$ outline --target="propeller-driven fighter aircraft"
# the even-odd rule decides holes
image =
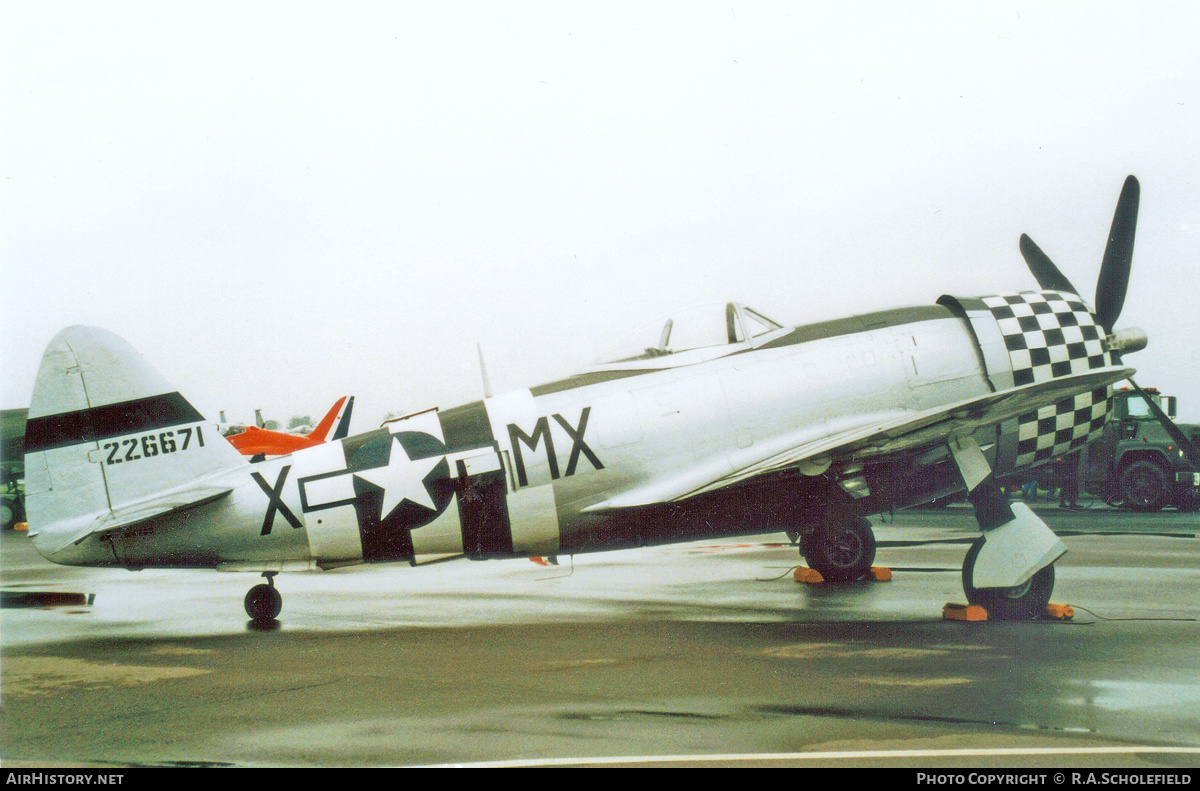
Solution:
[[[1131,176],[1121,193],[1093,310],[1044,254],[1023,236],[1021,248],[1041,290],[971,298],[943,296],[931,305],[883,311],[805,326],[784,326],[736,302],[664,318],[576,376],[446,409],[426,410],[369,432],[251,465],[124,341],[104,330],[76,326],[62,331],[48,346],[37,377],[27,428],[26,487],[30,534],[40,554],[59,564],[131,568],[209,568],[262,573],[268,579],[246,594],[246,611],[254,619],[274,619],[282,607],[273,576],[280,571],[463,557],[478,560],[591,552],[738,534],[798,532],[802,555],[828,580],[857,579],[869,570],[876,546],[867,516],[967,490],[981,531],[962,567],[966,597],[999,618],[1036,618],[1049,600],[1063,543],[1024,503],[1009,503],[994,478],[1079,448],[1099,433],[1108,416],[1110,385],[1133,374],[1117,358],[1146,345],[1141,331],[1114,331],[1128,281],[1138,201],[1138,182]]]

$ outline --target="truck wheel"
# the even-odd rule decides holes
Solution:
[[[4,530],[12,529],[17,523],[26,521],[25,513],[22,501],[19,497],[5,495],[0,510],[2,514]]]
[[[1120,474],[1119,489],[1127,507],[1138,512],[1152,512],[1160,510],[1165,503],[1168,487],[1167,473],[1159,465],[1149,461],[1142,460],[1133,462]]]

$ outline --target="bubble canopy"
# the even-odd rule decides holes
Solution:
[[[740,303],[728,302],[703,304],[681,310],[647,324],[628,334],[619,342],[604,352],[588,367],[593,370],[620,368],[673,367],[717,358],[749,346],[784,329],[783,325]]]

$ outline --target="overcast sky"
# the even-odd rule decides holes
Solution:
[[[1091,301],[1113,209],[1125,175],[1140,177],[1142,198],[1132,281],[1119,326],[1141,326],[1151,347],[1128,359],[1141,383],[1180,395],[1180,417],[1200,423],[1200,319],[1200,3],[767,3],[510,3],[37,2],[3,4],[2,206],[2,407],[26,407],[43,347],[64,326],[90,323],[123,335],[211,418],[222,408],[231,420],[323,413],[342,393],[358,396],[354,430],[371,429],[385,413],[451,405],[482,397],[475,344],[482,344],[495,390],[527,386],[572,372],[631,329],[681,306],[733,298],[786,323],[804,323],[872,309],[1037,287],[1016,246],[1027,231]]]

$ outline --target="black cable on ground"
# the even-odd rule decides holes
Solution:
[[[777,577],[765,579],[761,578],[755,578],[756,581],[769,582],[775,581],[782,578],[788,574],[803,566],[803,564],[797,564],[791,567],[790,567]]]
[[[1104,617],[1093,611],[1078,605],[1068,605],[1075,609],[1085,612],[1100,620],[1107,621],[1163,621],[1186,622],[1193,622],[1197,620],[1196,618],[1171,618],[1163,617],[1159,618],[1145,617],[1137,617],[1115,618]]]

